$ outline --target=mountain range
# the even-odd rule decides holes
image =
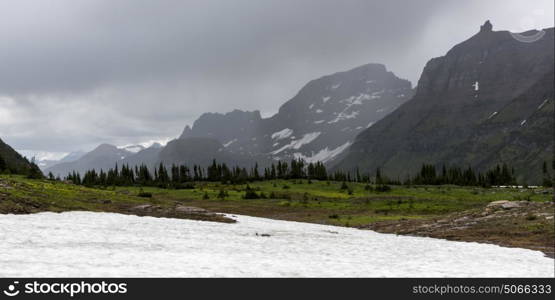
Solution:
[[[247,111],[235,110],[226,114],[214,113],[205,113],[198,118],[192,126],[186,126],[180,137],[170,142],[164,147],[157,145],[134,153],[125,148],[120,148],[110,145],[102,145],[75,161],[57,164],[44,170],[63,177],[73,170],[81,172],[94,168],[98,170],[113,167],[116,163],[134,165],[146,164],[149,168],[161,162],[165,164],[198,164],[203,166],[211,163],[213,159],[231,165],[254,166],[255,162],[262,166],[268,165],[273,161],[300,158],[310,161],[331,162],[353,142],[356,135],[393,111],[412,96],[413,90],[409,81],[399,78],[380,64],[367,64],[348,71],[332,74],[309,82],[295,96],[280,107],[279,112],[269,118],[262,118],[259,111]]]
[[[227,113],[204,113],[191,126],[187,125],[180,136],[165,146],[157,145],[147,148],[122,149],[108,145],[102,145],[77,160],[58,164],[45,170],[63,175],[73,170],[82,172],[88,169],[106,169],[117,163],[156,165],[161,162],[165,164],[178,163],[207,165],[213,159],[233,165],[252,167],[256,161],[262,167],[274,161],[299,158],[309,162],[322,161],[334,170],[359,170],[371,172],[380,167],[387,175],[399,178],[415,173],[422,164],[469,166],[482,171],[501,163],[507,163],[515,168],[519,180],[539,182],[542,162],[553,160],[554,143],[553,40],[553,28],[543,30],[543,38],[533,42],[522,42],[507,31],[493,31],[489,21],[483,25],[478,33],[454,47],[443,56],[431,59],[425,66],[417,86],[413,89],[409,81],[399,78],[381,64],[367,64],[350,70],[329,75],[310,81],[291,99],[284,103],[276,114],[268,118],[262,118],[260,112],[235,110]],[[521,34],[528,36],[538,32],[530,31]]]

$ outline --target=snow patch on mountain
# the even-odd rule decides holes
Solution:
[[[382,91],[373,92],[370,96],[370,99],[377,99],[381,98],[383,93],[384,93],[384,90],[380,90]]]
[[[288,128],[286,128],[282,130],[274,133],[271,136],[272,139],[281,140],[279,139],[284,139],[290,136],[293,132],[293,130]]]
[[[301,153],[294,153],[294,157],[298,159],[302,159],[308,163],[313,162],[311,163],[320,162],[325,163],[331,160],[348,148],[352,143],[349,141],[344,144],[336,148],[331,150],[327,147],[323,149],[316,153],[313,152],[311,156],[306,156]]]
[[[228,147],[229,146],[235,142],[237,141],[237,139],[233,139],[223,144],[224,147]]]
[[[311,132],[313,133],[308,133],[298,140],[294,140],[290,143],[284,146],[279,149],[272,152],[269,154],[275,155],[287,149],[299,149],[304,145],[308,144],[315,140],[318,136],[320,136],[321,132]]]
[[[335,119],[334,119],[328,122],[328,124],[332,124],[343,120],[354,118],[356,118],[359,113],[358,111],[354,111],[350,113],[341,112]]]
[[[545,104],[550,100],[548,99],[546,99],[542,102],[543,103],[538,106],[538,110],[542,109]]]

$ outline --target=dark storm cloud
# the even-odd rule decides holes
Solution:
[[[457,1],[284,0],[266,1],[243,0],[209,1],[69,1],[13,1],[0,2],[0,119],[0,135],[17,148],[50,151],[67,151],[91,147],[100,142],[124,144],[176,136],[183,127],[205,111],[224,112],[233,109],[259,109],[265,114],[271,114],[309,80],[326,74],[344,70],[370,62],[384,63],[393,72],[416,83],[422,68],[428,59],[442,54],[456,43],[473,35],[484,20],[491,19],[496,29],[524,30],[523,25],[553,26],[553,5],[552,1]]]

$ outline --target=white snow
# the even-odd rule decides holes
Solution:
[[[225,147],[228,147],[229,146],[238,140],[236,139],[232,139],[234,140],[229,141],[222,145]]]
[[[279,149],[272,152],[270,154],[274,155],[279,153],[287,149],[300,149],[303,145],[308,144],[315,140],[321,133],[322,132],[311,132],[313,133],[308,133],[298,140],[295,140],[291,141],[291,143],[284,146]]]
[[[325,163],[331,160],[339,154],[341,153],[351,145],[351,144],[350,140],[344,144],[336,148],[331,150],[327,147],[323,149],[316,153],[312,152],[312,156],[306,156],[301,153],[294,153],[294,157],[298,159],[302,159],[309,163],[312,162],[316,162],[321,161],[319,162]]]
[[[326,121],[324,120],[318,120],[313,122],[315,123],[313,124],[320,124]]]
[[[373,126],[374,122],[370,122],[367,126],[368,129],[370,127]]]
[[[381,98],[381,96],[384,92],[384,90],[380,90],[382,91],[373,92],[370,96],[370,99],[377,99]]]
[[[359,113],[359,111],[354,111],[348,114],[344,112],[342,112],[334,119],[326,123],[330,124],[338,122],[344,120],[354,118],[356,118]]]
[[[310,111],[314,106],[316,104],[313,103],[311,104],[310,104],[308,108],[309,108]]]
[[[374,80],[369,80],[365,82],[368,84],[370,84],[374,82]]]
[[[473,86],[475,91],[479,91],[479,82],[477,81],[471,86]]]
[[[108,213],[71,212],[67,213],[45,213],[25,215],[0,215],[0,229],[1,277],[548,277],[552,278],[554,273],[553,259],[545,257],[541,252],[516,248],[506,248],[488,244],[458,242],[427,238],[382,234],[367,230],[239,216],[235,216],[239,223],[231,224],[211,222],[134,216]]]
[[[398,97],[396,98],[401,98],[405,97],[405,94],[400,94],[396,96]]]
[[[527,121],[525,120],[523,120],[520,124],[520,126],[524,126],[525,125]]]
[[[546,99],[542,102],[543,103],[538,106],[538,110],[541,110],[539,109],[543,108],[543,106],[547,103],[549,99]]]
[[[272,139],[276,139],[278,140],[286,138],[290,136],[293,132],[293,130],[288,128],[286,128],[282,130],[274,133],[271,136]]]
[[[331,99],[331,97],[329,96],[324,97],[322,99],[323,103],[325,103]]]
[[[145,149],[145,147],[141,145],[126,145],[128,146],[124,146],[117,149],[120,149],[125,150],[134,153],[138,153],[140,151]]]
[[[338,102],[342,103],[346,103],[347,107],[346,109],[353,105],[362,105],[362,101],[368,100],[372,99],[370,95],[368,94],[361,93],[357,96],[352,96],[348,98],[343,99]]]
[[[341,85],[341,83],[337,83],[339,84],[335,84],[331,86],[331,89],[336,89],[340,87]]]
[[[321,113],[324,111],[322,109],[318,109],[317,108],[316,113]]]
[[[491,119],[493,117],[498,114],[498,112],[494,112],[486,119]]]

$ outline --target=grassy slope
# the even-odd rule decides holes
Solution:
[[[10,175],[0,175],[0,213],[30,213],[44,211],[53,211],[57,212],[73,210],[100,211],[110,211],[115,212],[120,210],[125,207],[129,207],[145,203],[144,199],[114,191],[87,188],[59,182],[55,182],[44,180],[31,180],[27,179],[22,176]]]

